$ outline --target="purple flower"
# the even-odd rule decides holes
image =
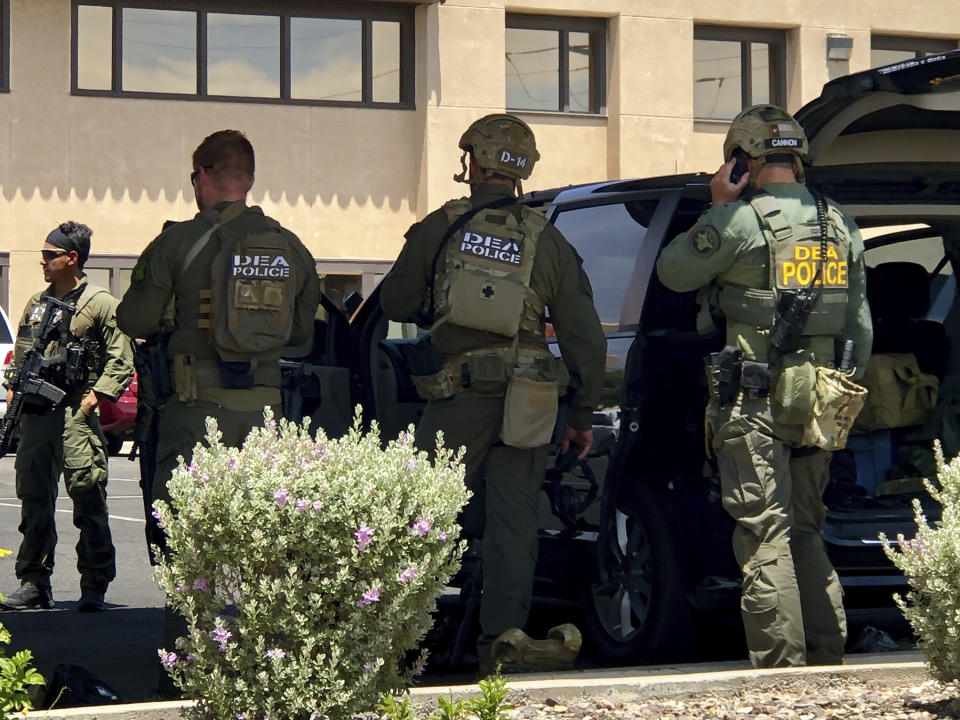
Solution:
[[[289,492],[284,488],[280,488],[272,495],[279,507],[283,507],[286,503],[289,497]]]
[[[261,458],[264,459],[269,458],[271,454],[269,450],[263,450],[261,454]]]
[[[446,542],[447,538],[447,536],[445,532],[441,531],[438,534],[438,538],[439,538],[441,542]]]
[[[314,511],[319,512],[323,507],[323,502],[319,500],[315,500],[312,506]]]
[[[191,589],[195,590],[204,591],[208,591],[208,580],[204,578],[200,578],[193,582]]]
[[[265,422],[265,426],[269,428],[274,428],[278,425],[274,419],[270,419]]]
[[[308,509],[310,505],[309,501],[305,499],[298,499],[295,507],[298,512],[303,512]]]
[[[198,467],[195,463],[191,462],[191,463],[187,465],[186,470],[188,472],[191,474],[195,473],[198,468]]]
[[[380,600],[380,589],[376,587],[372,587],[364,592],[361,599],[356,602],[357,607],[361,607],[369,605]]]
[[[360,551],[364,550],[371,543],[374,533],[374,531],[367,524],[361,524],[357,532],[354,533],[354,536],[357,540],[357,546]]]
[[[220,651],[225,652],[227,648],[227,642],[230,637],[232,637],[232,633],[224,627],[217,627],[211,632],[211,636],[217,644]]]
[[[197,656],[191,653],[189,653],[183,658],[183,662],[184,664],[188,664],[194,662],[197,658]]]
[[[161,656],[161,664],[165,667],[170,668],[175,667],[179,659],[178,655],[174,652],[168,652]]]
[[[210,480],[210,476],[206,473],[205,473],[201,475],[201,479],[204,484],[208,484]]]
[[[399,581],[404,584],[406,584],[418,578],[419,574],[417,568],[411,566],[403,571],[399,576]]]
[[[411,433],[404,431],[400,437],[400,443],[405,445],[410,443],[414,438],[414,437]]]
[[[231,458],[228,463],[228,467],[231,469],[235,469],[237,466],[237,462],[235,458]]]
[[[151,513],[152,517],[154,517],[157,522],[157,527],[162,529],[165,527],[160,510],[156,508],[154,508]]]
[[[411,525],[411,529],[421,537],[426,536],[432,528],[430,521],[422,517],[420,517],[415,523]]]
[[[368,671],[372,669],[372,664],[369,662],[365,662],[363,665],[363,669]]]
[[[175,592],[181,593],[185,591],[186,589],[184,585],[182,584],[178,584],[175,588]]]
[[[236,717],[235,715],[236,720],[246,720],[246,714],[242,712],[236,714]]]
[[[321,457],[325,457],[329,454],[324,443],[317,443],[315,449],[315,453]]]
[[[408,469],[413,469],[416,465],[416,461],[412,458],[411,458],[406,461],[405,466]]]
[[[285,651],[279,648],[275,648],[273,649],[268,649],[265,654],[267,658],[274,660],[279,660],[285,658]]]

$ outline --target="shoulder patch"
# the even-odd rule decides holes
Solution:
[[[142,282],[145,278],[145,263],[138,262],[133,269],[131,273],[131,283],[137,283]]]
[[[704,225],[697,225],[688,232],[691,248],[695,255],[702,257],[709,257],[719,250],[721,241],[718,231],[710,225],[702,224]]]

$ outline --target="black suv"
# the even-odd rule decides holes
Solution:
[[[596,443],[587,465],[550,472],[543,497],[537,595],[581,602],[589,642],[604,656],[625,662],[682,659],[692,646],[697,611],[736,607],[740,582],[730,543],[732,524],[720,505],[718,472],[704,452],[702,415],[707,398],[702,357],[723,345],[722,329],[707,336],[696,333],[697,304],[693,293],[677,294],[660,285],[653,267],[663,245],[692,225],[710,202],[707,173],[583,185],[529,194],[522,200],[545,213],[582,255],[608,342],[603,406],[594,419]],[[838,202],[856,219],[866,238],[869,292],[877,324],[887,323],[883,351],[916,353],[924,371],[941,376],[960,372],[960,359],[950,352],[959,331],[954,278],[943,244],[960,226],[960,50],[847,76],[826,84],[820,97],[796,113],[811,142],[807,182]],[[404,370],[396,345],[415,339],[418,328],[386,321],[375,290],[350,317],[325,299],[326,322],[321,321],[303,380],[305,404],[315,423],[335,434],[346,429],[356,403],[391,436],[417,420],[422,406]],[[857,435],[847,450],[835,453],[824,535],[850,605],[889,603],[891,591],[906,583],[883,555],[877,534],[913,533],[911,498],[926,496],[915,480],[896,480],[894,457],[907,429]]]

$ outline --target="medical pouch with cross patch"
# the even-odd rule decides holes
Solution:
[[[497,208],[481,210],[449,239],[436,283],[435,314],[439,322],[490,332],[509,338],[517,337],[524,314],[524,305],[532,293],[529,286],[538,237],[546,222],[543,217],[526,208],[521,208],[519,221],[515,210]],[[448,202],[444,207],[451,222],[471,208],[467,199]]]
[[[293,324],[297,277],[291,246],[275,221],[267,218],[267,231],[253,234],[237,233],[228,223],[215,229],[214,237],[219,243],[219,249],[211,266],[210,331],[213,344],[222,361],[243,363],[262,355],[277,355],[289,340]]]

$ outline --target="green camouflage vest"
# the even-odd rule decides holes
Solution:
[[[530,279],[539,237],[547,222],[544,217],[522,206],[519,222],[514,210],[502,208],[481,210],[449,239],[435,279],[434,311],[435,327],[443,323],[494,333],[509,338],[516,338],[521,330],[537,337],[544,337],[544,303],[530,287]],[[470,199],[462,198],[445,203],[443,207],[451,224],[471,209]]]

